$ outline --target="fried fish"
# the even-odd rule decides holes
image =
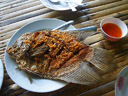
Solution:
[[[91,33],[83,32],[69,32],[57,31],[41,30],[43,31],[39,31],[32,33],[26,33],[22,35],[19,39],[15,41],[15,43],[6,50],[7,53],[14,59],[15,59],[20,69],[37,75],[43,78],[45,78],[61,80],[68,82],[69,82],[88,85],[89,84],[94,84],[100,82],[102,79],[100,75],[96,72],[93,70],[92,65],[102,71],[107,72],[112,70],[116,67],[115,60],[111,53],[110,54],[107,50],[100,48],[95,48],[91,47],[83,42],[83,41],[87,36],[95,34],[95,32]]]

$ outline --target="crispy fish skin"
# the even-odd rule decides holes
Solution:
[[[93,48],[87,45],[82,43],[82,40],[84,40],[84,35],[85,37],[96,33],[88,33],[83,35],[82,36],[83,32],[78,32],[78,34],[74,32],[70,33],[61,32],[44,30],[45,31],[41,31],[33,33],[27,33],[22,35],[14,44],[15,45],[10,46],[6,51],[12,58],[16,60],[17,63],[19,68],[23,70],[37,75],[44,78],[54,79],[63,80],[67,82],[70,82],[75,83],[88,85],[89,84],[94,84],[102,81],[102,78],[90,67],[90,63],[91,63],[100,70],[106,72],[107,72],[114,69],[115,68],[115,64],[113,56],[107,51],[103,49]],[[106,58],[107,55],[107,59],[110,55],[111,59],[108,60],[103,58]],[[11,50],[14,49],[16,50]]]

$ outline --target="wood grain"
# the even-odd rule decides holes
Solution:
[[[103,95],[104,96],[115,96],[115,90],[113,90]]]

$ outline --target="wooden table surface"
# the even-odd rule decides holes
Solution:
[[[67,21],[71,20],[75,20],[74,26],[77,28],[80,28],[94,25],[97,26],[97,34],[91,36],[86,39],[89,45],[91,46],[104,48],[110,51],[118,62],[117,64],[118,68],[110,72],[106,73],[102,73],[100,72],[101,77],[103,78],[103,82],[99,84],[89,85],[70,84],[59,90],[53,92],[47,93],[33,93],[21,88],[11,80],[6,71],[5,69],[4,72],[4,79],[2,88],[0,92],[0,96],[113,96],[115,95],[114,90],[115,80],[118,74],[121,70],[123,68],[128,65],[128,37],[124,38],[118,42],[114,42],[114,43],[106,41],[100,32],[99,25],[99,24],[103,18],[108,17],[114,17],[119,18],[125,22],[128,26],[128,0],[85,0],[86,2],[84,6],[80,7],[78,7],[78,11],[76,12],[66,11],[62,12],[54,11],[50,9],[47,8],[41,4],[40,0],[0,0],[0,57],[4,64],[4,52],[7,44],[12,35],[20,28],[25,24],[35,20],[46,18],[56,18],[61,19]]]

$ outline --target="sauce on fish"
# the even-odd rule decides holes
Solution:
[[[104,32],[113,37],[121,37],[122,36],[122,32],[120,28],[120,27],[115,24],[111,23],[107,23],[103,25],[102,28]]]

